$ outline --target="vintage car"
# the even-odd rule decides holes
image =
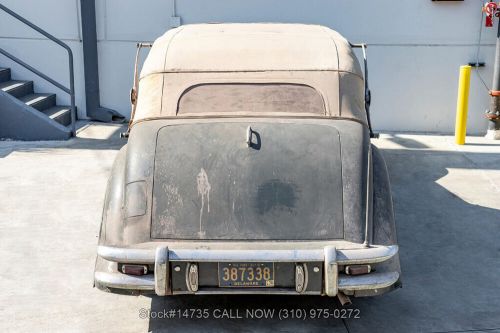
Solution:
[[[118,153],[108,184],[98,245],[94,282],[99,289],[119,293],[134,294],[155,293],[160,296],[186,294],[278,294],[338,296],[346,302],[349,296],[370,296],[383,294],[400,286],[400,268],[392,201],[387,170],[382,154],[371,143],[368,109],[369,94],[362,70],[352,48],[365,44],[353,45],[336,32],[322,25],[271,24],[194,24],[170,30],[154,42],[132,93],[133,111],[127,134],[128,142]]]

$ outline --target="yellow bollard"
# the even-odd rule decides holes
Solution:
[[[458,91],[457,106],[456,120],[455,129],[455,143],[459,145],[464,145],[465,141],[468,106],[469,94],[470,86],[471,66],[460,66],[460,74]]]

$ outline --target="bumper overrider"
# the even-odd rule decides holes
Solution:
[[[123,248],[107,246],[98,246],[96,271],[94,276],[95,284],[99,289],[114,292],[136,294],[155,293],[160,296],[180,294],[298,294],[336,296],[340,291],[346,295],[369,296],[381,294],[399,286],[400,273],[386,268],[395,266],[387,263],[398,259],[398,245],[364,247],[341,249],[331,246],[315,249],[271,250],[257,249],[209,249],[203,248],[189,249],[185,248],[179,249],[170,248],[161,242],[154,248]],[[230,262],[271,262],[275,268],[276,283],[272,287],[260,288],[247,287],[241,288],[225,288],[218,285],[218,264]],[[129,264],[143,265],[149,274],[131,275],[122,273],[120,266]],[[349,275],[349,268],[361,267],[368,267],[368,271],[360,275]]]

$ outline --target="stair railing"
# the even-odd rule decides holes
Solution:
[[[37,75],[52,84],[66,93],[69,94],[71,102],[71,134],[76,137],[76,119],[77,119],[75,103],[74,75],[73,54],[71,48],[61,40],[55,37],[28,20],[1,4],[0,5],[0,9],[36,31],[62,47],[68,52],[69,76],[70,86],[69,88],[36,69],[13,55],[9,53],[2,48],[0,48],[0,53]]]

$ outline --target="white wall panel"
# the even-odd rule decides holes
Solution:
[[[389,130],[449,132],[454,131],[459,66],[464,63],[464,59],[472,59],[475,55],[476,48],[459,46],[450,47],[422,46],[371,46],[368,51],[370,72],[369,76],[372,93],[372,116],[374,128]],[[489,99],[487,91],[480,82],[477,75],[473,72],[471,83],[469,122],[469,133],[481,133],[487,128],[483,113],[488,106]],[[491,82],[491,77],[494,47],[482,47],[483,58],[488,63],[487,67],[478,71],[490,86]]]
[[[79,14],[78,9],[79,5],[78,0],[45,0],[41,1],[29,0],[2,0],[2,4],[14,11],[53,35],[60,39],[64,39],[79,40]],[[46,38],[0,10],[0,37],[21,38]]]
[[[135,41],[149,41],[163,33],[170,28],[171,6],[171,0],[149,0],[145,1],[129,0],[106,0],[106,40],[112,40]]]
[[[100,78],[99,76],[100,88],[100,96],[102,106],[114,109],[125,115],[130,116],[130,97],[129,93],[133,83],[134,63],[135,59],[136,45],[132,42],[98,42]]]
[[[454,125],[457,83],[459,66],[475,59],[476,47],[481,16],[481,0],[446,2],[434,2],[430,0],[384,0],[356,2],[347,0],[176,0],[176,12],[183,24],[206,22],[293,22],[322,24],[337,30],[353,42],[369,42],[370,78],[373,94],[372,115],[375,128],[387,130],[452,132]],[[129,92],[132,82],[135,41],[151,41],[169,29],[173,0],[96,0],[101,100],[103,105],[129,116]],[[58,78],[65,80],[67,71],[63,51],[47,42],[30,42],[25,38],[38,38],[35,34],[12,22],[0,12],[0,46]],[[79,40],[78,14],[78,0],[46,0],[37,2],[26,0],[4,0],[3,3],[24,15],[60,38]],[[470,98],[469,133],[483,133],[486,125],[483,115],[489,100],[486,90],[473,73]],[[484,29],[480,57],[488,65],[479,71],[490,86],[496,29]],[[75,57],[78,107],[81,113],[84,107],[82,43],[72,42],[71,46],[75,52]],[[33,75],[15,67],[14,74],[21,78],[34,79]],[[48,84],[35,78],[36,86],[52,91]],[[9,62],[0,56],[0,66]]]
[[[476,43],[478,30],[481,17],[481,0],[471,0],[460,2],[433,2],[429,0],[387,0],[365,1],[339,0],[260,0],[245,1],[241,0],[177,0],[177,12],[182,18],[182,23],[213,22],[294,22],[322,24],[337,30],[350,39],[355,40],[364,40],[370,43],[395,44]],[[483,35],[485,40],[492,41],[496,32],[492,28]]]

